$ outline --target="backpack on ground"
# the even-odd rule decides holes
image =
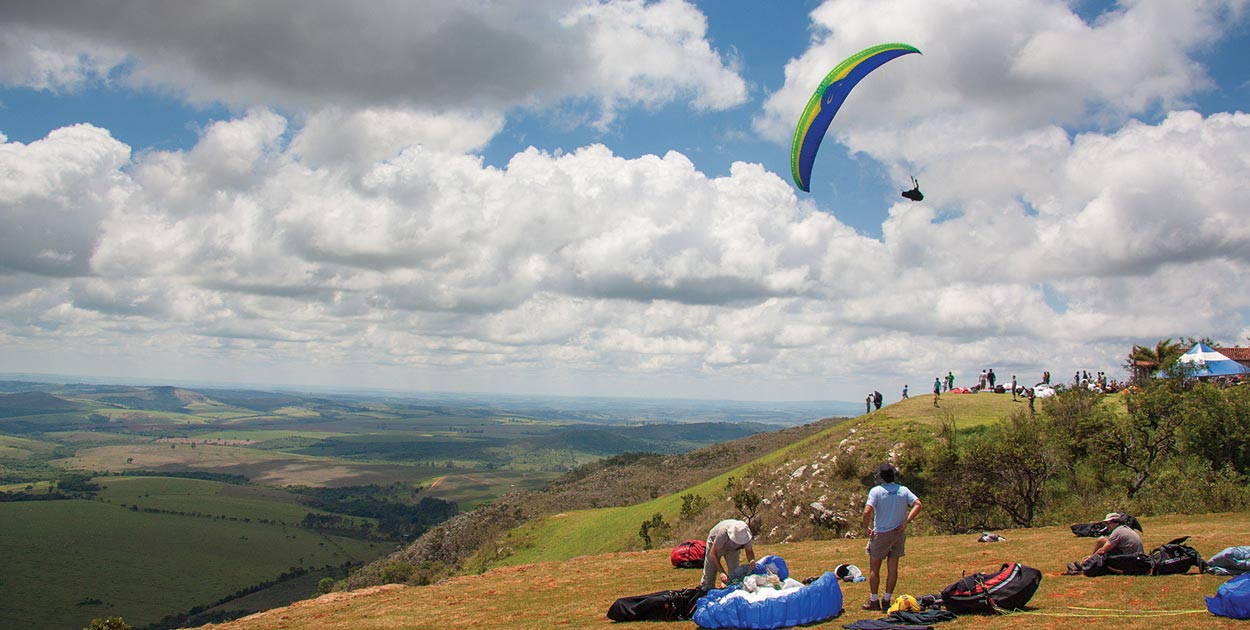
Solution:
[[[1185,544],[1190,536],[1183,536],[1170,541],[1156,548],[1150,553],[1151,575],[1183,574],[1188,572],[1191,567],[1198,567],[1199,572],[1205,572],[1207,564],[1197,550]]]
[[[1004,563],[999,571],[992,573],[979,573],[964,577],[944,589],[940,595],[942,605],[948,610],[957,614],[1011,610],[1022,608],[1032,598],[1040,584],[1043,575],[1039,570],[1014,562]]]
[[[675,568],[703,568],[706,549],[706,542],[699,540],[687,540],[677,545],[673,550],[671,554],[671,562]]]
[[[687,620],[692,617],[699,598],[706,594],[701,588],[688,588],[676,590],[668,590],[642,595],[619,598],[611,606],[607,612],[608,618],[614,621],[666,621]]]

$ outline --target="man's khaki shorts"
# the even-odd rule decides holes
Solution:
[[[898,558],[905,555],[906,528],[901,526],[892,531],[876,533],[870,541],[867,549],[868,555],[872,558]]]

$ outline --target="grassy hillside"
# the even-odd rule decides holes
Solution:
[[[642,503],[628,506],[566,512],[535,520],[507,534],[487,564],[497,566],[564,560],[582,555],[641,549],[640,524],[658,513],[675,526],[672,539],[703,538],[707,528],[721,516],[731,516],[733,507],[723,497],[728,481],[776,471],[769,494],[770,506],[785,505],[789,508],[764,510],[762,540],[778,543],[806,525],[808,504],[824,496],[824,503],[834,504],[830,497],[837,457],[855,456],[854,441],[865,451],[884,453],[893,447],[930,441],[942,419],[956,418],[960,430],[972,430],[1002,418],[1017,406],[1028,403],[1013,401],[1009,395],[947,395],[935,409],[930,398],[912,398],[831,428],[742,465],[695,486]],[[868,486],[861,480],[859,471],[874,470],[878,459],[856,461],[856,473],[842,485],[859,489],[860,495],[847,493],[844,502],[862,508],[862,496]],[[714,500],[707,512],[685,520],[680,518],[683,494],[694,494]],[[848,515],[857,519],[857,510]],[[872,440],[885,442],[874,446]]]
[[[681,497],[693,485],[710,496],[718,483],[703,483],[710,478],[723,478],[723,474],[844,421],[832,418],[804,425],[750,436],[679,455],[629,454],[581,467],[559,478],[540,492],[513,492],[440,525],[410,545],[352,575],[347,582],[353,589],[382,583],[386,565],[397,562],[417,566],[432,562],[449,570],[478,572],[495,565],[565,557],[637,547],[636,533],[641,520],[651,516],[649,501],[656,497],[673,510],[680,510]],[[547,517],[557,518],[553,527],[542,529],[541,520]],[[631,506],[618,509],[587,510],[599,506]],[[437,495],[442,483],[430,486],[431,493]],[[530,533],[537,529],[542,540]],[[437,580],[441,575],[422,575]]]
[[[557,627],[584,628],[625,628],[605,618],[606,609],[618,597],[698,584],[699,571],[671,569],[667,549],[653,551],[616,553],[496,569],[480,575],[454,578],[433,586],[411,587],[393,585],[329,595],[213,627],[225,630],[271,630],[279,628],[315,628],[329,630],[491,628],[497,630],[536,630]],[[1007,541],[989,544],[976,542],[976,535],[946,536],[916,536],[909,538],[898,592],[919,595],[937,592],[966,572],[988,571],[1012,560],[1040,569],[1045,577],[1026,611],[1008,616],[966,616],[941,627],[983,630],[1010,630],[1023,626],[1041,630],[1150,628],[1219,630],[1245,627],[1243,622],[1206,614],[1203,596],[1213,595],[1225,578],[1197,574],[1151,577],[1108,576],[1094,579],[1061,575],[1066,561],[1088,553],[1092,539],[1074,537],[1065,526],[1001,531]],[[1192,535],[1191,543],[1206,556],[1250,538],[1250,513],[1154,517],[1142,521],[1148,548],[1180,535]],[[819,574],[845,562],[866,566],[862,540],[831,540],[760,546],[757,553],[781,555],[798,578]],[[804,627],[834,629],[854,620],[877,617],[858,608],[867,595],[866,583],[843,584],[845,614],[833,620]],[[665,627],[693,628],[691,623],[665,624]]]

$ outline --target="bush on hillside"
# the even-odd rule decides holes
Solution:
[[[132,627],[124,622],[122,617],[116,616],[93,619],[90,624],[83,630],[132,630]]]
[[[689,493],[681,496],[682,502],[682,506],[680,510],[680,518],[684,520],[689,518],[698,514],[708,507],[709,503],[707,499],[699,495],[693,493]]]
[[[389,563],[382,568],[381,574],[383,582],[388,584],[395,583],[402,584],[407,583],[415,571],[415,567],[411,564],[406,562],[399,561]]]
[[[648,520],[642,522],[639,531],[639,535],[643,542],[644,549],[652,549],[654,544],[658,544],[669,540],[672,530],[672,526],[664,520],[663,514],[657,512]]]

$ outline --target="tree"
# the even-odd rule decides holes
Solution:
[[[761,497],[744,488],[733,495],[734,506],[745,519],[750,528],[752,520],[756,514],[762,501]]]
[[[1134,496],[1158,469],[1159,465],[1177,450],[1179,430],[1189,413],[1184,395],[1185,379],[1175,375],[1171,378],[1153,379],[1140,391],[1126,393],[1127,415],[1113,418],[1099,438],[1100,446],[1112,462],[1127,471],[1126,488],[1129,499]]]
[[[1242,475],[1250,473],[1250,387],[1234,387],[1222,389],[1206,383],[1201,383],[1184,392],[1184,397],[1188,403],[1189,413],[1181,429],[1181,447],[1184,452],[1198,456],[1208,463],[1214,471],[1229,467]]]
[[[1139,385],[1144,383],[1154,372],[1171,367],[1187,349],[1178,342],[1174,342],[1170,338],[1157,342],[1154,348],[1138,345],[1134,345],[1129,355],[1125,366],[1130,372]]]
[[[639,536],[643,539],[644,545],[644,549],[652,549],[653,540],[657,542],[665,539],[670,535],[671,527],[664,519],[662,514],[658,512],[652,516],[651,520],[643,521],[640,527]]]
[[[983,434],[969,440],[962,467],[962,474],[972,481],[972,494],[1005,512],[1015,525],[1030,528],[1043,506],[1047,484],[1057,469],[1055,454],[1046,443],[1041,427],[1024,410],[1018,410],[1009,418],[992,426]]]
[[[1077,388],[1064,391],[1050,398],[1043,399],[1041,420],[1046,438],[1053,448],[1069,477],[1069,487],[1074,491],[1078,490],[1077,465],[1085,459],[1093,446],[1095,437],[1111,422],[1111,412],[1103,403],[1104,395],[1086,388]]]

